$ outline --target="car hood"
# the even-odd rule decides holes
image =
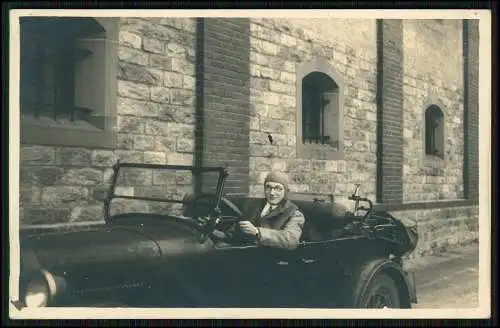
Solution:
[[[48,269],[55,267],[96,263],[133,262],[183,256],[189,254],[203,252],[209,250],[212,246],[209,240],[202,244],[197,241],[198,232],[194,224],[180,218],[163,216],[158,220],[151,220],[151,218],[143,218],[144,214],[128,215],[122,220],[117,220],[111,224],[103,224],[89,228],[67,231],[40,232],[34,233],[22,233],[20,241],[22,254],[28,252],[34,252],[41,267]]]

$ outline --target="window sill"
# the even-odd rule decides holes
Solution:
[[[444,159],[438,156],[434,155],[430,155],[424,154],[422,164],[420,170],[422,175],[437,176],[444,176],[445,174],[445,163]]]
[[[438,155],[435,155],[425,154],[424,157],[425,160],[429,162],[444,162],[444,158]]]
[[[86,147],[112,149],[116,148],[116,133],[111,130],[100,129],[84,121],[79,121],[75,123],[68,123],[48,122],[29,117],[31,118],[23,118],[21,122],[21,144],[47,145],[58,146],[81,147]]]
[[[328,144],[309,144],[299,143],[297,146],[297,153],[298,157],[303,158],[307,158],[323,160],[344,160],[344,153],[341,146],[340,150]]]

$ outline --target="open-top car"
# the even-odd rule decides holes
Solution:
[[[123,163],[117,162],[104,208],[105,222],[101,225],[65,231],[39,232],[21,232],[20,304],[30,307],[64,306],[79,307],[268,307],[337,308],[408,308],[417,301],[413,276],[403,269],[402,257],[415,249],[418,237],[415,227],[395,218],[388,212],[374,207],[371,201],[360,196],[359,185],[349,197],[354,203],[354,211],[350,212],[340,205],[315,199],[294,201],[306,219],[300,243],[293,249],[280,249],[262,246],[245,240],[228,242],[223,236],[235,222],[246,219],[240,208],[250,198],[245,196],[231,196],[223,193],[228,171],[226,167],[201,167]],[[214,192],[188,194],[180,199],[163,199],[132,194],[116,195],[118,177],[123,168],[133,169],[176,170],[199,177],[202,173],[211,172],[217,175],[217,184]],[[176,202],[182,204],[182,213],[130,211],[122,213],[110,214],[115,200],[120,199],[128,201]]]

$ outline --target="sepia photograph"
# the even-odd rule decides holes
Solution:
[[[489,10],[436,10],[426,13],[416,10],[289,10],[207,11],[183,10],[12,10],[10,14],[10,164],[10,259],[9,312],[11,318],[155,318],[303,317],[356,318],[416,317],[485,318],[490,317],[490,268],[491,20]]]

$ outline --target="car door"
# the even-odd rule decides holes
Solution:
[[[206,270],[211,272],[206,277],[211,277],[204,282],[204,287],[207,292],[215,296],[219,307],[259,307],[259,301],[265,288],[263,284],[264,277],[262,268],[265,267],[265,258],[260,246],[256,245],[234,246],[226,245],[221,247],[217,247],[213,253],[208,257],[204,259]]]
[[[221,275],[213,280],[219,281],[220,289],[224,285],[223,298],[229,305],[240,307],[258,307],[262,308],[296,306],[298,293],[297,285],[301,284],[302,264],[295,250],[289,250],[279,249],[257,245],[250,246],[232,246],[220,248],[216,251],[217,257],[211,262],[227,269]]]
[[[286,302],[289,306],[310,308],[313,307],[335,307],[337,297],[337,293],[342,282],[343,269],[337,260],[336,253],[340,250],[335,247],[335,242],[326,240],[318,242],[301,242],[295,250],[291,251],[277,250],[273,259],[274,269],[273,275],[283,277],[283,280],[279,286],[282,290],[288,288],[287,292],[281,294],[288,297]]]
[[[316,250],[321,247],[317,244],[305,243],[301,243],[296,249],[292,250],[280,249],[265,247],[261,247],[259,257],[261,278],[261,283],[264,288],[264,302],[267,307],[309,307],[317,297],[314,291],[318,288],[318,278],[323,275],[321,266],[325,261],[324,257],[320,256]]]

